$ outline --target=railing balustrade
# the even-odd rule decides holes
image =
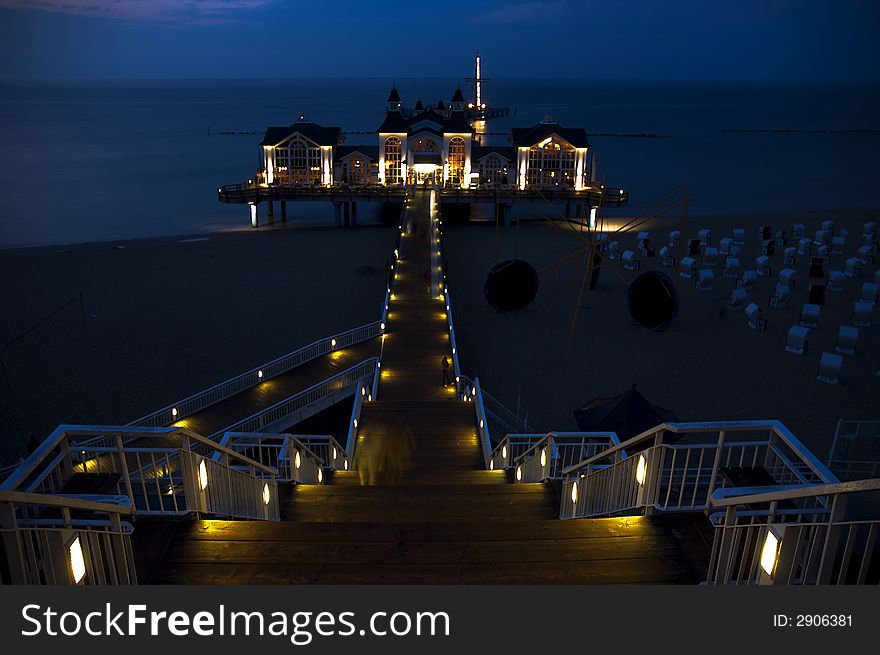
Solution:
[[[714,489],[733,485],[724,477],[724,469],[737,468],[763,468],[778,485],[804,485],[837,482],[837,478],[779,421],[737,421],[701,423],[665,423],[563,470],[564,481],[560,515],[563,519],[611,515],[636,511],[697,511],[706,509]],[[707,434],[715,436],[711,443],[664,443],[665,433],[701,439]],[[731,441],[733,435],[750,437],[741,441]]]
[[[880,531],[880,519],[865,518],[864,507],[873,503],[880,488],[880,480],[875,479],[824,484],[738,489],[717,489],[711,497],[712,521],[716,527],[706,584],[719,585],[788,585],[877,584],[880,580],[880,551],[877,538]]]
[[[93,496],[50,496],[34,493],[0,490],[0,538],[7,565],[0,568],[0,584],[33,585],[77,584],[88,585],[132,585],[137,583],[130,538],[133,528],[121,518],[133,512],[130,498],[109,495]]]
[[[612,432],[581,433],[577,432],[554,432],[544,435],[508,435],[502,442],[501,448],[495,447],[490,468],[496,468],[493,458],[497,456],[504,461],[503,466],[513,468],[515,481],[519,483],[529,483],[563,478],[562,471],[619,443],[617,436]],[[509,453],[507,458],[502,457],[505,452]]]

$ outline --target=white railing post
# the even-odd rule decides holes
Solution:
[[[716,451],[706,498],[706,506],[709,507],[709,502],[717,484],[717,477],[721,468],[722,454],[726,434],[725,430],[720,430],[716,445]]]

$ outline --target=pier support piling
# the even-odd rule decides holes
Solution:
[[[286,222],[287,216],[286,201],[281,200],[283,201],[280,201],[281,219],[282,222]]]
[[[342,226],[342,202],[333,202],[335,222],[336,226],[338,227]]]
[[[351,201],[350,206],[351,204],[351,222],[352,226],[357,226],[357,202]]]
[[[511,219],[511,205],[496,203],[495,208],[497,222],[505,226],[509,226]]]
[[[267,216],[269,224],[274,224],[274,202],[270,199],[267,204]]]
[[[351,203],[347,202],[342,203],[343,207],[344,221],[344,225],[347,226],[351,225],[350,208]]]

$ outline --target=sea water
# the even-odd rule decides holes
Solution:
[[[349,144],[377,144],[373,131],[382,122],[390,79],[290,79],[286,80],[1,80],[0,90],[0,247],[110,240],[200,233],[246,227],[249,218],[245,207],[218,203],[217,186],[246,181],[259,168],[259,142],[267,125],[291,125],[300,115],[324,125],[341,126]],[[494,79],[483,92],[490,104],[510,107],[510,116],[488,121],[486,141],[501,145],[512,126],[530,126],[549,116],[563,125],[586,128],[599,163],[598,178],[631,191],[629,211],[638,211],[683,184],[688,185],[692,213],[864,207],[879,208],[880,86],[624,82],[577,80]],[[459,80],[451,79],[395,80],[405,105],[449,100]],[[316,224],[333,220],[330,204],[289,204],[290,220]],[[378,213],[367,207],[358,212],[360,220],[376,220]]]

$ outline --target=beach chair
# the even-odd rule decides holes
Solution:
[[[853,257],[846,260],[845,275],[850,278],[857,278],[861,276],[862,266],[862,260],[858,257]]]
[[[645,257],[653,256],[654,250],[651,245],[650,231],[640,231],[637,236],[637,248],[642,254]]]
[[[877,252],[880,248],[880,244],[878,244],[877,240],[873,237],[863,236],[863,245],[869,247],[872,252]]]
[[[697,277],[695,281],[695,285],[698,290],[704,292],[713,290],[714,272],[710,269],[700,269]]]
[[[828,245],[819,245],[817,251],[817,252],[813,259],[821,259],[825,263],[830,263],[830,249]]]
[[[835,345],[835,351],[842,354],[851,355],[855,355],[855,346],[858,339],[859,331],[856,327],[841,325],[839,329],[837,339]]]
[[[739,248],[741,247],[734,244],[730,248],[727,257],[738,257],[743,249]]]
[[[790,288],[786,285],[781,283],[777,283],[773,295],[771,295],[768,302],[768,306],[776,308],[781,308],[786,306],[791,293]]]
[[[698,231],[698,238],[701,244],[707,245],[711,245],[711,236],[712,232],[711,229],[703,228]]]
[[[858,250],[858,254],[859,258],[863,264],[871,264],[875,263],[874,250],[874,245],[862,245]]]
[[[729,298],[729,305],[733,308],[742,308],[748,301],[748,291],[743,288],[734,288],[731,292]]]
[[[840,373],[843,361],[843,358],[839,355],[823,352],[821,355],[817,375],[817,380],[830,384],[835,385],[839,384]]]
[[[607,245],[607,255],[609,260],[614,261],[620,259],[621,255],[620,245],[618,241],[613,241]]]
[[[880,294],[880,287],[878,284],[871,282],[864,282],[862,287],[860,300],[871,303],[872,306],[876,306],[878,299],[878,294]]]
[[[631,250],[625,250],[622,255],[621,260],[623,263],[624,269],[634,271],[640,269],[640,261],[637,257],[635,252]]]
[[[826,287],[829,292],[843,292],[843,285],[846,278],[843,272],[838,270],[829,272]]]
[[[670,247],[668,246],[662,246],[659,252],[664,267],[669,268],[674,268],[675,264],[675,258]]]
[[[873,306],[870,302],[859,300],[854,302],[853,311],[851,315],[852,322],[855,326],[864,327],[870,327],[872,322]]]
[[[808,347],[808,338],[809,328],[799,325],[795,325],[790,328],[787,335],[787,341],[785,349],[787,352],[804,355]]]
[[[785,284],[789,286],[789,288],[794,289],[796,284],[796,270],[789,268],[785,268],[780,270],[778,278],[779,282]]]
[[[759,277],[766,277],[770,276],[772,271],[772,267],[770,264],[770,258],[766,255],[762,255],[757,257],[755,261],[757,272]]]
[[[668,239],[668,246],[671,248],[677,248],[680,244],[680,234],[681,234],[679,230],[676,230],[669,232]]]
[[[816,304],[806,303],[803,306],[800,316],[799,322],[801,326],[805,327],[814,328],[818,326],[818,324],[821,312],[821,306]]]
[[[777,246],[782,247],[787,246],[788,239],[787,235],[787,231],[785,229],[781,229],[776,232],[775,238]]]
[[[762,242],[761,251],[761,255],[773,256],[775,252],[776,243],[776,239],[769,239]]]
[[[880,285],[880,270],[876,270],[874,276],[874,283]]]
[[[748,324],[751,329],[757,331],[762,331],[766,330],[767,322],[762,316],[760,307],[754,303],[750,303],[745,309],[745,315],[748,321]]]
[[[745,242],[745,230],[741,228],[733,228],[732,232],[733,242],[736,245],[743,245]]]
[[[799,240],[805,236],[805,228],[804,224],[796,223],[793,226],[792,238]]]
[[[680,263],[680,277],[685,278],[692,278],[694,275],[695,267],[698,261],[693,257],[688,256],[683,258]]]
[[[826,288],[826,284],[813,283],[809,285],[808,296],[808,303],[822,306],[825,304]]]
[[[737,281],[737,287],[742,287],[750,290],[758,278],[757,272],[753,270],[747,270],[742,273],[742,275]]]
[[[702,260],[704,265],[709,266],[717,266],[719,258],[718,248],[711,246],[706,246],[704,250],[703,256]]]
[[[732,237],[725,237],[720,240],[718,250],[720,254],[726,256],[730,254],[731,247],[734,245]]]
[[[832,238],[831,251],[832,254],[843,254],[846,243],[846,238],[843,236],[835,236]]]
[[[820,229],[815,232],[814,241],[815,245],[827,245],[830,241],[831,236],[828,230],[824,229]]]
[[[872,239],[875,238],[877,230],[877,223],[873,221],[868,222],[864,223],[862,233],[864,237],[867,237]]]
[[[828,219],[823,221],[821,225],[823,230],[827,232],[829,236],[832,236],[834,233],[836,222],[832,219]]]
[[[792,246],[785,248],[784,255],[784,264],[789,265],[796,265],[797,261],[797,249]]]
[[[767,240],[772,239],[772,225],[762,225],[759,229],[758,233],[759,235],[759,239],[763,241]]]
[[[798,242],[798,249],[797,251],[798,255],[803,256],[810,255],[812,252],[812,240],[808,238],[801,238]]]
[[[821,257],[811,257],[809,272],[809,278],[824,278],[824,266],[825,260]]]
[[[727,278],[736,278],[740,277],[741,271],[741,264],[739,259],[735,257],[728,257],[725,262],[722,272],[723,276]]]

